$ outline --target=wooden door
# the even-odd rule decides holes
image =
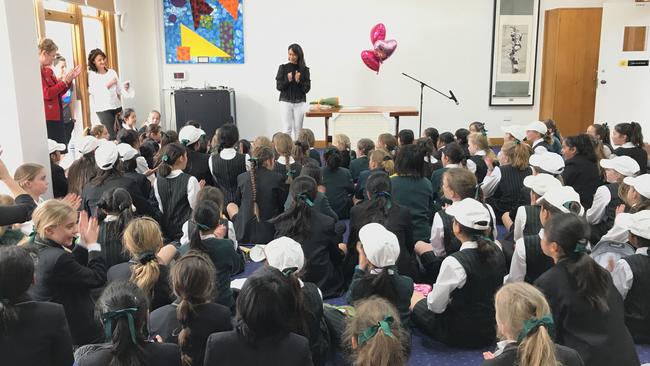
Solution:
[[[573,8],[571,9],[555,9],[546,11],[545,22],[540,112],[540,120],[552,119],[556,121],[557,125],[563,136],[569,136],[585,132],[588,126],[594,122],[595,105],[602,13],[602,8]]]

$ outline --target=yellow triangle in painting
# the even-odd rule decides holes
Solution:
[[[181,37],[181,46],[190,48],[190,57],[217,57],[230,58],[231,56],[201,36],[184,25],[180,23]]]

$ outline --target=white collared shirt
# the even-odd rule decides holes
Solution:
[[[95,111],[102,111],[120,108],[122,104],[118,96],[119,95],[126,97],[133,97],[132,87],[127,91],[123,89],[122,84],[116,72],[109,68],[106,73],[102,74],[92,71],[88,71],[89,92],[93,98],[93,103]],[[117,83],[109,88],[105,87],[113,79],[117,79]]]
[[[522,238],[523,238],[523,233],[525,225],[527,220],[527,216],[525,206],[518,207],[515,217],[513,233],[515,242]]]
[[[512,259],[509,273],[504,278],[504,283],[511,283],[524,281],[527,269],[526,258],[526,249],[523,237],[516,241]],[[544,229],[541,229],[538,235],[542,240],[544,233]]]
[[[534,150],[536,146],[537,145],[543,142],[544,141],[543,138],[539,138],[539,139],[533,141],[532,145],[532,149]]]
[[[483,191],[485,199],[492,196],[496,188],[500,182],[501,176],[500,168],[498,166],[493,169],[491,173],[484,178],[483,183],[481,187]]]
[[[600,185],[597,189],[594,195],[592,206],[586,211],[586,219],[589,224],[593,225],[597,224],[602,220],[605,213],[606,208],[612,198],[608,187],[604,185]]]
[[[437,211],[433,220],[431,231],[430,243],[432,246],[434,254],[438,257],[446,256],[446,251],[444,243],[445,236],[444,231],[444,224],[440,215]],[[490,205],[486,204],[490,213],[492,219],[493,227],[493,237],[496,239],[498,235],[498,232],[495,225],[496,221],[496,217],[494,211]]]
[[[126,123],[122,123],[122,127],[123,129],[136,131],[136,128],[128,125]]]
[[[278,163],[282,165],[287,165],[285,156],[279,156],[277,160],[277,164]],[[294,158],[290,156],[289,161],[289,165],[294,164],[295,162]]]
[[[234,159],[237,153],[237,151],[233,148],[224,148],[219,153],[219,157],[224,160],[230,160]],[[250,158],[249,154],[245,154],[245,159],[246,171],[250,170],[251,164],[249,160]],[[212,159],[214,159],[214,154],[210,156],[209,167],[211,174],[214,176],[213,166]]]
[[[624,301],[629,291],[633,285],[633,274],[632,270],[627,261],[623,259],[619,259],[617,262],[612,275],[613,282],[615,286],[621,295]],[[636,250],[635,254],[639,254],[643,255],[648,256],[648,247],[643,247]]]
[[[619,148],[633,148],[637,146],[632,143],[633,142],[627,142],[622,145],[615,145],[613,146],[614,150],[618,149]]]
[[[187,185],[187,198],[190,206],[193,210],[195,206],[195,199],[196,195],[200,189],[200,186],[198,181],[194,176],[190,176]],[[161,199],[158,190],[157,184],[157,180],[155,180],[153,185],[156,198],[158,202],[158,206],[161,212],[163,212],[163,207]],[[165,178],[172,179],[178,177],[183,171],[179,169],[173,171]]]
[[[187,220],[182,227],[182,232],[183,234],[180,241],[181,246],[190,244],[189,231],[189,223]],[[228,239],[232,240],[235,250],[239,249],[238,248],[238,243],[236,239],[236,235],[233,223],[230,221],[228,221]],[[201,239],[203,240],[204,238],[202,235]]]
[[[449,256],[443,260],[438,277],[433,285],[432,291],[427,295],[427,303],[428,309],[435,313],[440,314],[444,312],[451,300],[451,293],[457,289],[463,288],[466,282],[467,275],[463,267],[454,256]],[[479,245],[475,242],[464,242],[461,246],[460,250],[471,249],[476,249]]]

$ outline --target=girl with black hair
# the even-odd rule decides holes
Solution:
[[[116,141],[120,144],[126,144],[131,147],[137,151],[139,151],[140,143],[138,134],[135,130],[125,129],[121,129],[117,133]],[[146,159],[138,154],[134,159],[136,159],[136,169],[135,169],[138,173],[145,174],[149,169]]]
[[[276,88],[280,93],[281,115],[285,133],[289,134],[293,139],[297,139],[303,124],[304,114],[307,107],[306,100],[306,95],[311,89],[310,71],[305,62],[303,50],[299,44],[291,44],[288,48],[288,63],[280,65],[276,77]]]
[[[216,269],[215,277],[216,291],[214,302],[221,304],[234,310],[234,300],[232,291],[230,285],[230,277],[242,271],[244,266],[243,259],[236,251],[232,240],[228,239],[221,239],[216,237],[215,233],[218,227],[222,225],[221,210],[214,202],[205,201],[207,202],[199,202],[193,212],[192,218],[193,228],[190,238],[189,249],[202,252],[209,256],[213,263]]]
[[[176,261],[170,272],[170,281],[177,299],[174,303],[162,307],[150,313],[149,335],[160,336],[163,342],[175,343],[180,346],[183,366],[203,366],[206,342],[210,334],[218,332],[228,331],[233,329],[231,322],[231,312],[229,308],[220,304],[212,302],[216,291],[214,279],[217,274],[213,263],[207,255],[196,251],[191,251]]]
[[[235,197],[235,203],[231,202],[227,206],[228,215],[234,224],[238,243],[247,243],[266,244],[275,237],[275,226],[267,221],[283,212],[283,206],[287,196],[286,178],[273,170],[275,162],[275,158],[272,148],[267,146],[259,146],[254,148],[250,171],[240,174],[237,179],[237,189]]]
[[[236,201],[237,181],[237,177],[247,171],[247,162],[250,158],[247,152],[238,152],[235,148],[239,139],[239,135],[238,128],[233,124],[225,124],[218,129],[213,140],[215,147],[210,158],[209,166],[215,185],[223,192],[226,204]]]
[[[0,247],[0,316],[0,352],[3,364],[27,366],[70,366],[74,361],[72,355],[72,341],[63,306],[52,302],[32,301],[27,292],[34,279],[34,262],[27,249],[17,246]]]
[[[584,219],[572,213],[561,213],[551,218],[544,226],[544,236],[541,242],[543,253],[552,258],[555,265],[536,280],[534,285],[542,291],[548,300],[552,313],[556,331],[556,343],[572,348],[578,352],[586,365],[602,366],[609,365],[640,365],[639,359],[631,336],[624,322],[624,306],[623,301],[612,281],[610,274],[590,257],[587,251],[588,237],[588,228]]]
[[[187,156],[187,162],[183,171],[188,174],[195,177],[199,181],[204,181],[208,185],[214,185],[213,178],[210,170],[209,163],[210,156],[207,152],[207,145],[205,133],[200,127],[195,127],[194,125],[190,125],[188,120],[188,124],[179,130],[179,142],[186,148]]]
[[[609,127],[607,123],[601,124],[593,124],[588,127],[586,132],[588,135],[596,137],[602,143],[605,157],[609,159],[613,153],[614,149],[611,144]]]
[[[409,144],[413,144],[415,139],[414,136],[413,130],[407,129],[403,129],[398,132],[398,142],[399,146],[407,145]]]
[[[376,148],[374,143],[371,139],[363,138],[357,141],[357,158],[351,161],[349,169],[352,176],[354,182],[356,183],[358,180],[361,172],[369,169],[369,159],[370,153]]]
[[[399,205],[392,199],[391,190],[391,179],[384,171],[372,171],[367,180],[367,186],[364,192],[366,196],[364,201],[351,208],[350,215],[350,231],[347,246],[347,252],[343,267],[345,280],[349,283],[359,260],[356,246],[359,239],[359,232],[363,226],[369,223],[378,223],[382,225],[392,233],[397,236],[400,248],[399,255],[396,261],[397,270],[401,274],[415,279],[417,275],[417,269],[414,261],[413,242],[413,229],[410,211],[406,208]]]
[[[164,236],[167,241],[178,241],[182,236],[182,226],[184,222],[188,220],[195,205],[195,196],[201,188],[197,179],[193,176],[183,172],[187,164],[187,154],[186,149],[183,145],[176,143],[172,143],[167,145],[163,148],[158,167],[158,172],[157,177],[153,184],[154,188],[154,193],[162,216],[160,221]]]
[[[87,345],[76,350],[75,354],[76,366],[125,366],[144,365],[181,366],[181,355],[179,347],[174,344],[147,341],[148,329],[148,302],[144,292],[133,283],[124,281],[117,281],[110,284],[105,288],[96,305],[97,316],[103,324],[106,343]]]
[[[391,177],[391,182],[392,188],[391,193],[395,202],[410,209],[413,225],[413,240],[427,240],[430,236],[430,226],[433,203],[433,192],[431,182],[422,175],[425,152],[418,145],[403,145],[397,152],[395,159],[395,175]]]
[[[447,213],[454,218],[453,227],[454,234],[462,244],[459,251],[448,256],[443,261],[439,273],[431,291],[426,298],[422,294],[414,292],[410,306],[413,311],[411,319],[420,329],[433,338],[446,344],[469,348],[485,347],[494,343],[495,335],[494,295],[503,282],[503,278],[507,271],[504,256],[499,246],[490,239],[491,229],[490,225],[491,217],[489,210],[480,202],[468,197],[446,209]]]
[[[432,142],[435,150],[438,150],[438,146],[439,134],[438,129],[431,127],[424,129],[423,136],[421,137],[425,137],[431,139]]]
[[[128,262],[129,257],[123,249],[122,240],[122,234],[127,225],[134,217],[132,210],[132,202],[130,194],[124,188],[116,188],[105,192],[97,205],[98,209],[99,235],[98,241],[103,244],[103,252],[106,262],[107,268],[120,263]]]
[[[434,171],[443,167],[441,162],[439,161],[440,153],[436,150],[432,140],[427,137],[422,137],[415,142],[424,153],[423,176],[429,180],[433,172]]]
[[[308,176],[314,179],[318,187],[315,200],[314,201],[314,208],[321,213],[332,218],[338,223],[338,216],[333,210],[326,195],[322,191],[324,188],[321,168],[314,163],[303,166],[301,170],[300,176]],[[284,210],[288,210],[293,201],[293,197],[289,194],[284,206]]]
[[[214,333],[208,338],[205,355],[204,365],[243,366],[255,366],[269,363],[271,359],[274,364],[290,366],[313,366],[310,354],[309,340],[295,333],[297,329],[305,329],[299,324],[304,320],[297,316],[300,310],[299,295],[300,288],[297,281],[290,282],[280,270],[270,266],[263,266],[253,273],[245,282],[237,299],[237,317],[235,330],[226,332]]]
[[[468,129],[470,134],[473,133],[487,134],[487,130],[485,127],[485,123],[479,121],[475,121],[470,123]]]
[[[150,197],[152,186],[150,179],[153,180],[152,175],[148,176],[141,172],[142,168],[138,166],[143,161],[148,170],[148,164],[144,158],[140,155],[139,151],[128,144],[124,143],[117,144],[118,151],[122,165],[122,168],[125,176],[135,181],[144,197]]]
[[[302,245],[306,260],[304,276],[305,281],[314,283],[322,290],[324,299],[340,296],[343,286],[343,280],[340,265],[344,256],[345,244],[339,244],[340,237],[335,230],[335,221],[331,218],[320,213],[313,207],[316,196],[317,186],[313,178],[305,176],[297,177],[291,186],[292,204],[285,212],[268,221],[275,225],[276,237],[285,236],[292,238]]]
[[[455,135],[450,132],[444,132],[439,135],[437,144],[438,150],[442,149],[444,147],[449,144],[456,142],[455,137]]]
[[[600,172],[598,168],[598,164],[592,143],[589,135],[583,134],[574,136],[570,136],[564,139],[562,152],[565,159],[565,168],[562,173],[562,177],[565,185],[573,187],[580,195],[581,204],[587,209],[591,207],[594,195],[597,189],[602,183]]]
[[[240,153],[246,155],[250,155],[252,148],[251,142],[245,139],[242,139],[237,142],[235,150]]]
[[[548,119],[543,122],[547,128],[547,135],[549,135],[552,141],[549,152],[553,152],[557,154],[561,154],[562,146],[562,137],[558,128],[554,120],[552,119]]]
[[[323,183],[326,188],[326,195],[333,209],[340,220],[349,219],[349,211],[352,206],[352,201],[351,196],[354,192],[354,186],[351,174],[348,169],[341,166],[342,162],[342,157],[340,151],[335,148],[328,148],[324,155],[326,166],[322,167]]]
[[[641,124],[635,122],[631,122],[629,123],[620,123],[615,126],[612,135],[612,143],[615,147],[613,154],[620,156],[629,156],[637,161],[641,169],[639,174],[645,174],[648,166],[648,155],[644,148],[644,142]]]
[[[462,147],[466,157],[469,157],[470,155],[468,147],[468,137],[470,133],[470,131],[464,128],[461,128],[455,131],[455,139],[458,144]]]
[[[440,149],[441,155],[440,160],[442,163],[442,168],[434,170],[430,178],[431,183],[434,203],[433,212],[439,211],[444,205],[450,203],[444,199],[444,195],[442,191],[443,176],[446,170],[459,167],[466,168],[466,157],[461,146],[457,143],[451,142]],[[425,240],[429,238],[425,238],[420,240]]]

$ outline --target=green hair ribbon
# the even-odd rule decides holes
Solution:
[[[295,170],[290,170],[288,171],[287,171],[286,175],[293,178],[294,176],[295,178],[296,172]]]
[[[576,245],[575,250],[574,248],[574,253],[579,254],[588,253],[587,244],[587,240],[583,238],[584,239],[580,239]]]
[[[161,161],[165,162],[165,163],[169,161],[169,156],[167,154],[163,154],[161,158]]]
[[[191,140],[186,139],[183,139],[182,141],[181,139],[181,143],[185,146],[187,146],[190,141]]]
[[[310,199],[309,195],[307,192],[303,192],[299,194],[298,193],[297,198],[304,201],[309,207],[313,207],[314,206],[314,202]]]
[[[392,207],[392,202],[391,200],[392,196],[389,192],[383,191],[378,191],[380,192],[375,192],[372,197],[373,199],[382,198],[386,198],[387,202],[386,203],[386,208],[389,209]]]
[[[527,320],[524,323],[523,329],[521,331],[518,336],[518,342],[522,342],[528,336],[536,331],[541,326],[545,326],[553,339],[555,331],[552,315],[547,314],[538,319],[535,318]]]
[[[125,317],[127,318],[129,330],[133,343],[137,344],[135,329],[134,319],[133,314],[139,310],[136,308],[126,308],[120,310],[105,312],[107,313],[102,314],[102,318],[106,340],[109,341],[112,339],[112,324],[113,320]]]
[[[296,267],[290,267],[282,270],[282,272],[283,276],[288,277],[292,274],[296,272],[299,269]]]
[[[260,160],[256,157],[251,157],[247,160],[251,163],[256,167],[258,166],[258,161]]]
[[[394,335],[391,329],[391,325],[394,321],[393,316],[386,315],[383,320],[380,321],[376,324],[369,327],[360,334],[359,334],[357,338],[359,346],[363,345],[371,339],[378,333],[379,329],[381,329],[385,335],[394,339]]]
[[[208,231],[212,229],[208,226],[195,221],[194,223],[196,224],[199,229],[203,231]]]

